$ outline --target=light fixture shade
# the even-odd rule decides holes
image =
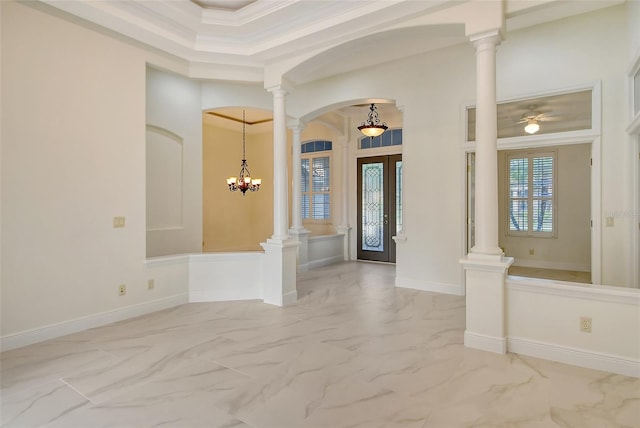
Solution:
[[[375,137],[381,135],[387,128],[387,126],[377,125],[369,125],[365,126],[359,126],[358,129],[366,136],[371,137]]]
[[[375,137],[381,135],[384,131],[388,129],[387,125],[383,122],[381,123],[379,119],[376,106],[372,102],[368,116],[367,121],[362,123],[358,128],[362,133],[364,135],[370,137]]]
[[[539,130],[540,126],[536,120],[529,120],[526,125],[524,129],[526,133],[530,134],[534,134],[535,133]]]

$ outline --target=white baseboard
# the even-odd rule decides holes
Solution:
[[[520,338],[510,337],[507,341],[509,352],[535,357],[582,367],[614,373],[633,377],[640,378],[640,360],[581,349],[567,347],[549,343]]]
[[[512,266],[544,269],[561,270],[584,272],[591,272],[591,266],[588,264],[573,263],[537,260],[516,258]]]
[[[0,350],[5,351],[60,337],[78,332],[146,314],[188,303],[188,294],[184,293],[160,299],[129,306],[113,310],[42,327],[5,336],[0,338]]]
[[[507,350],[507,338],[490,336],[471,332],[465,330],[464,337],[464,345],[467,347],[500,354],[505,354]]]
[[[305,264],[298,264],[297,267],[297,272],[308,272],[309,270],[309,264],[307,263],[303,263]]]
[[[333,264],[343,262],[344,258],[342,254],[334,256],[325,258],[317,260],[310,261],[307,265],[309,269],[313,269]]]
[[[446,284],[401,277],[396,277],[395,282],[395,287],[407,288],[444,294],[457,295],[462,296],[465,295],[463,285],[451,284]]]
[[[290,292],[283,295],[283,306],[291,305],[297,303],[297,290],[295,290]]]

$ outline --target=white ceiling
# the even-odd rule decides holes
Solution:
[[[152,0],[91,0],[39,0],[45,3],[181,59],[189,64],[189,77],[262,83],[268,67],[284,70],[284,77],[293,84],[301,84],[356,70],[461,43],[468,43],[464,26],[456,16],[457,7],[476,0]],[[625,0],[504,0],[507,30],[521,28],[622,3]],[[366,105],[345,108],[327,113],[315,119],[336,127],[346,115],[357,121],[366,119],[368,109]],[[381,120],[401,123],[401,114],[394,105],[377,100],[367,100],[378,104]],[[249,109],[246,117],[260,117],[271,113]],[[240,111],[231,110],[219,112],[238,118],[242,117]],[[248,132],[256,132],[268,125],[250,125]],[[207,114],[207,120],[224,120]]]
[[[285,75],[292,83],[299,84],[345,72],[363,69],[377,63],[405,57],[459,43],[467,42],[462,24],[436,25],[460,21],[451,17],[460,5],[470,0],[157,0],[150,1],[140,0],[115,1],[111,0],[39,0],[50,5],[187,61],[191,77],[254,82],[263,82],[266,68],[287,64],[299,64]],[[617,4],[625,0],[505,0],[507,29],[520,28]]]

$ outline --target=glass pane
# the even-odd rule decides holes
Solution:
[[[313,185],[313,192],[329,192],[329,181],[330,177],[329,162],[329,157],[319,157],[312,159]]]
[[[552,199],[541,199],[539,200],[533,200],[533,223],[532,227],[535,232],[553,232],[553,214]]]
[[[528,195],[528,158],[511,158],[509,161],[509,192],[510,198],[526,198]]]
[[[301,186],[302,192],[308,192],[309,190],[309,159],[301,159]]]
[[[551,197],[553,194],[553,157],[549,156],[533,158],[533,175],[532,179],[533,183],[533,197]]]
[[[383,233],[383,214],[384,210],[383,189],[383,163],[362,164],[362,250],[384,252]]]
[[[402,229],[402,161],[397,161],[395,166],[396,176],[396,212],[396,233]]]
[[[510,214],[509,229],[511,231],[528,231],[528,204],[527,200],[510,200],[510,205],[509,216]]]
[[[329,194],[313,194],[313,202],[312,206],[313,208],[312,219],[330,219],[329,212],[330,207]]]
[[[309,201],[309,195],[307,194],[303,194],[301,198],[301,204],[302,218],[305,219],[309,219],[310,212]]]

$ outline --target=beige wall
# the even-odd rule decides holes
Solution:
[[[145,64],[153,56],[113,38],[46,13],[28,4],[2,0],[1,50],[2,60],[2,224],[1,323],[3,336],[85,318],[97,314],[107,314],[131,306],[143,307],[151,302],[186,292],[186,284],[180,281],[168,282],[157,276],[154,291],[147,290],[147,273],[144,268],[145,244]],[[114,216],[125,216],[125,228],[113,228]],[[127,295],[118,296],[118,284],[127,284]]]
[[[557,204],[555,208],[557,232],[556,237],[550,238],[508,236],[508,218],[507,195],[508,178],[506,158],[508,151],[500,151],[498,157],[499,179],[499,207],[500,245],[508,256],[514,257],[516,265],[587,271],[590,271],[591,244],[590,213],[591,208],[590,197],[590,166],[591,144],[580,144],[539,149],[543,151],[553,150],[557,151],[556,166]],[[529,254],[530,249],[534,249],[534,255]]]
[[[207,114],[203,114],[203,241],[203,252],[228,251],[251,251],[262,250],[260,244],[273,234],[273,142],[271,133],[252,133],[247,129],[246,142],[246,153],[249,170],[254,177],[263,179],[261,189],[257,192],[247,192],[243,197],[240,191],[230,192],[226,183],[226,178],[239,175],[242,156],[242,135],[241,124],[238,124],[238,130],[223,129],[214,125]]]

